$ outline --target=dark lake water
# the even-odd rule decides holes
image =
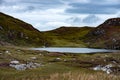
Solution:
[[[39,50],[53,52],[59,52],[72,53],[90,53],[103,52],[115,52],[117,50],[112,50],[100,49],[86,48],[70,48],[56,47],[49,47],[45,48],[32,48],[32,50]]]

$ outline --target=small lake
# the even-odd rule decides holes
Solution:
[[[30,48],[33,50],[39,50],[53,52],[58,52],[71,53],[90,53],[103,52],[115,52],[117,50],[112,50],[100,49],[86,48],[70,48],[56,47],[49,47],[45,48]]]

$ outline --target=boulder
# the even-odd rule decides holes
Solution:
[[[28,62],[25,64],[19,63],[19,61],[11,61],[9,65],[11,67],[15,68],[17,70],[23,70],[36,68],[42,66],[42,65],[38,63]]]
[[[19,61],[15,60],[13,61],[11,61],[10,64],[19,64]]]

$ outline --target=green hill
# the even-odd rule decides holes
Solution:
[[[4,45],[9,44],[25,46],[59,46],[63,47],[67,46],[76,47],[85,47],[86,45],[82,40],[87,33],[92,29],[94,28],[86,27],[80,27],[82,28],[76,27],[64,27],[64,26],[54,30],[43,32],[41,32],[36,29],[31,25],[25,22],[10,16],[3,13],[0,13],[0,45]]]
[[[95,28],[91,27],[86,27],[88,26],[82,27],[76,27],[68,26],[70,27],[63,26],[54,30],[41,32],[36,29],[31,25],[25,22],[10,16],[3,13],[0,13],[0,45],[8,45],[10,44],[20,46],[39,46],[56,47],[90,47],[99,48],[116,49],[120,49],[120,18],[112,18],[107,20],[102,24]]]
[[[86,47],[86,44],[82,42],[84,41],[82,41],[84,37],[89,31],[93,29],[92,27],[67,27],[63,26],[63,27],[58,28],[54,30],[43,32],[44,34],[44,36],[46,36],[48,41],[50,41],[52,45],[50,46],[55,46],[68,47],[66,46],[73,47]]]
[[[27,23],[13,17],[7,15],[3,13],[0,13],[0,44],[2,45],[6,45],[4,44],[8,43],[16,45],[21,45],[30,46],[43,45],[43,40],[44,40],[41,32],[36,29],[31,25]]]

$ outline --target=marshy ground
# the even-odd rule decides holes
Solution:
[[[8,47],[3,46],[5,47],[0,47],[0,80],[102,80],[120,80],[120,76],[119,78],[120,72],[120,52],[112,53],[100,53],[82,54],[67,53],[63,53],[53,52],[55,53],[44,51],[36,51],[25,49],[27,48],[12,47],[6,46]],[[31,68],[27,68],[24,70],[16,70],[16,68],[12,67],[10,67],[10,62],[13,61],[19,61],[20,64],[26,64],[30,62],[39,64],[42,66]],[[92,70],[97,66],[99,65],[102,67],[103,67],[107,65],[111,65],[113,66],[109,68],[113,71],[109,73],[111,74],[107,74],[106,71],[98,70]]]

